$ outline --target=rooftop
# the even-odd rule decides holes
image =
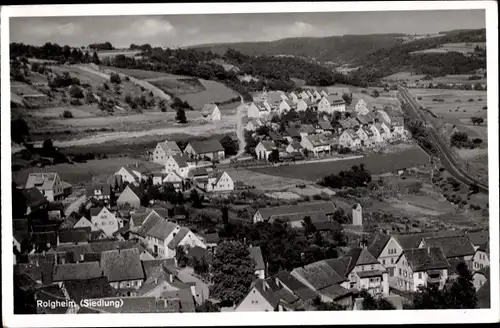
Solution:
[[[428,270],[449,268],[450,265],[445,256],[440,248],[433,247],[429,249],[425,248],[417,248],[404,250],[403,254],[406,258],[410,266],[414,272],[420,271],[424,271]]]
[[[54,282],[62,281],[75,280],[81,280],[88,279],[97,278],[102,276],[102,271],[99,262],[82,262],[78,263],[69,263],[56,265],[54,268],[53,279]]]
[[[262,249],[258,246],[254,247],[250,247],[249,252],[250,250],[250,257],[254,260],[255,264],[255,270],[263,270],[265,269],[265,265],[262,254],[261,250]]]
[[[115,250],[102,252],[101,259],[101,265],[104,273],[110,282],[133,280],[144,279],[144,274],[140,257],[140,253],[138,249],[132,248],[133,249]]]

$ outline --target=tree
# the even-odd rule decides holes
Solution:
[[[346,103],[349,106],[352,102],[352,94],[350,95],[346,93],[343,93],[342,98]]]
[[[484,121],[484,119],[480,117],[471,117],[471,121],[474,125],[475,124],[481,125]]]
[[[376,299],[370,294],[366,291],[365,290],[361,291],[360,295],[363,299],[362,305],[363,309],[364,310],[395,310],[395,309],[394,305],[385,299],[382,298]]]
[[[84,96],[83,92],[80,87],[76,85],[72,85],[69,90],[69,93],[72,98],[82,99]]]
[[[12,216],[14,219],[17,218],[22,218],[26,214],[27,208],[27,202],[25,197],[23,193],[19,190],[14,182],[12,182]]]
[[[12,141],[17,143],[21,143],[25,140],[24,139],[25,136],[29,136],[29,128],[27,124],[23,119],[20,118],[18,119],[11,120],[11,135]]]
[[[119,84],[121,83],[121,79],[119,75],[120,74],[112,73],[110,76],[110,82],[115,84]]]
[[[274,163],[276,163],[280,161],[279,153],[278,149],[273,149],[269,155],[268,158],[269,162]]]
[[[378,98],[380,95],[378,91],[377,90],[373,90],[372,94],[370,95],[374,98]]]
[[[46,156],[50,156],[54,153],[55,149],[54,147],[51,139],[47,139],[43,142],[42,146],[42,150],[43,152]]]
[[[202,206],[202,200],[199,194],[196,189],[193,189],[190,194],[190,200],[193,206],[193,207],[197,208],[201,208]]]
[[[314,224],[313,224],[310,216],[305,216],[303,220],[303,225],[305,230],[305,234],[308,235],[316,232],[316,228],[315,228]]]
[[[220,308],[215,304],[207,300],[200,305],[196,307],[196,312],[220,312]]]
[[[458,276],[449,289],[445,291],[445,295],[447,300],[448,308],[455,309],[472,309],[477,308],[477,298],[476,291],[473,284],[472,274],[465,263],[462,262],[457,265],[457,270]]]
[[[228,224],[229,220],[229,208],[226,206],[222,206],[221,210],[222,214],[222,220],[223,224]]]
[[[177,261],[178,266],[182,268],[186,266],[188,259],[186,256],[186,252],[183,246],[181,245],[180,245],[176,247],[176,253],[175,257]]]
[[[176,119],[179,123],[183,124],[187,123],[187,120],[186,115],[184,109],[178,107],[176,115]]]
[[[63,113],[63,118],[73,118],[73,115],[71,111],[67,110],[66,109]]]
[[[250,258],[250,254],[248,248],[240,242],[236,241],[225,240],[218,245],[215,254],[212,265],[213,271],[213,284],[210,288],[210,294],[213,298],[218,299],[225,304],[237,304],[246,296],[255,277],[255,262]]]
[[[91,59],[92,63],[93,63],[97,65],[99,65],[101,62],[98,56],[96,51],[94,51],[92,57],[92,61]]]

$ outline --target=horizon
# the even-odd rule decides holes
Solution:
[[[352,35],[395,34],[415,35],[437,34],[444,31],[477,29],[486,28],[485,10],[424,10],[418,11],[337,12],[304,13],[226,14],[122,16],[47,17],[20,17],[10,18],[10,43],[17,42],[39,46],[48,42],[75,47],[87,46],[93,43],[109,42],[116,48],[127,48],[132,44],[149,44],[154,47],[182,48],[225,43],[268,42],[299,37],[310,38],[319,38]]]

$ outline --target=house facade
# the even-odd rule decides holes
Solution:
[[[268,103],[264,102],[258,103],[253,102],[248,106],[247,115],[250,118],[262,118],[266,117],[271,113],[271,109]]]
[[[188,144],[183,153],[190,155],[193,159],[197,160],[201,160],[206,158],[212,161],[217,161],[221,160],[225,158],[225,153],[224,149],[219,140],[211,139],[212,140],[193,141]]]
[[[271,141],[267,141],[263,140],[255,147],[255,152],[257,159],[264,160],[268,161],[269,156],[272,152],[275,147],[274,143]]]
[[[201,112],[202,116],[209,120],[210,121],[220,121],[221,119],[221,114],[220,110],[217,105],[213,104],[205,104]]]
[[[314,156],[319,156],[322,154],[326,154],[330,152],[331,148],[329,140],[323,136],[319,135],[309,135],[303,137],[301,143],[300,143],[303,148],[306,149],[314,154]]]
[[[131,207],[134,208],[139,208],[141,205],[141,199],[140,195],[137,194],[137,190],[134,191],[131,186],[132,185],[127,185],[127,186],[120,195],[117,200],[117,204],[119,207],[124,206],[127,204]]]
[[[188,163],[188,160],[187,156],[177,155],[173,155],[175,156],[169,156],[165,163],[165,173],[169,174],[169,173],[173,172],[183,178],[187,178],[188,176],[189,171],[191,167]]]
[[[356,148],[361,146],[361,140],[357,134],[354,131],[350,130],[344,130],[340,136],[339,139],[339,145],[343,147]]]
[[[318,103],[318,112],[324,112],[332,114],[333,112],[337,111],[341,112],[345,112],[346,109],[345,102],[341,97],[331,95],[329,96],[323,97]]]
[[[102,230],[108,237],[112,237],[114,232],[121,228],[120,222],[112,212],[106,207],[98,208],[91,209],[91,217],[92,231],[97,231]]]
[[[164,141],[158,143],[154,151],[153,152],[153,161],[164,166],[165,162],[170,156],[182,154],[182,152],[175,141]]]
[[[219,192],[230,191],[234,190],[234,182],[227,172],[224,171],[216,174],[212,177],[209,177],[206,189],[208,193],[209,192]]]
[[[171,184],[175,187],[176,191],[183,191],[184,189],[184,178],[180,176],[177,172],[173,171],[172,171],[167,174],[163,180],[163,184]]]
[[[113,175],[120,176],[122,181],[124,182],[128,182],[130,184],[137,184],[140,180],[140,178],[131,170],[127,168],[123,167],[122,167]]]
[[[357,114],[358,115],[365,115],[369,113],[366,102],[362,99],[361,99],[356,103],[355,107],[355,111]]]
[[[308,107],[308,101],[307,103],[306,99],[299,99],[296,106],[296,110],[299,112],[304,111],[306,111]]]
[[[35,188],[39,190],[47,200],[51,202],[61,200],[64,198],[64,190],[62,181],[57,173],[30,173],[28,177],[25,185],[25,189]]]
[[[245,298],[236,306],[235,311],[238,312],[251,312],[253,311],[266,312],[283,311],[283,308],[281,304],[279,304],[280,299],[272,290],[268,283],[264,280],[259,279],[253,283],[249,292]]]

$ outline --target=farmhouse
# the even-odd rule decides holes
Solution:
[[[159,164],[160,164],[164,165],[167,158],[171,156],[176,155],[182,154],[182,152],[175,141],[164,141],[158,143],[153,153],[153,161]]]
[[[90,211],[92,227],[92,231],[97,231],[102,230],[108,237],[112,237],[114,232],[118,230],[118,229],[122,227],[119,220],[116,217],[108,208],[105,207],[91,208]]]
[[[127,290],[133,289],[137,290],[141,287],[144,280],[144,273],[141,260],[140,259],[140,251],[136,248],[132,248],[128,249],[123,249],[105,251],[101,253],[101,260],[100,265],[104,274],[108,279],[109,282],[112,287],[118,290],[122,289]]]
[[[368,110],[366,102],[362,99],[361,99],[356,103],[354,111],[358,114],[356,115],[365,115],[369,113],[370,111]]]
[[[88,198],[92,198],[98,200],[109,201],[109,200],[111,196],[111,186],[108,184],[95,184],[90,186],[87,190],[87,196]]]
[[[121,177],[121,181],[126,182],[130,184],[138,184],[140,180],[140,176],[139,176],[129,168],[127,167],[122,167],[113,175]]]
[[[266,281],[262,279],[257,279],[251,284],[249,293],[245,297],[236,307],[234,311],[239,312],[246,312],[253,311],[268,312],[283,311],[283,307],[280,303],[280,297],[274,292]]]
[[[35,188],[39,190],[47,200],[51,202],[61,200],[64,198],[64,192],[63,185],[62,181],[57,173],[30,173],[28,177],[25,185],[25,189]]]
[[[339,145],[343,147],[354,148],[361,146],[361,139],[360,139],[358,134],[357,134],[352,130],[344,130],[344,131],[339,138]]]
[[[163,180],[163,184],[172,184],[176,190],[177,191],[183,191],[184,189],[184,178],[181,176],[175,171],[172,171],[167,174]]]
[[[247,115],[249,118],[262,118],[268,116],[271,112],[271,108],[267,102],[252,102],[249,106],[248,108]]]
[[[28,189],[22,189],[21,192],[25,198],[27,207],[26,212],[27,216],[28,214],[36,212],[40,210],[47,209],[49,204],[49,202],[44,196],[40,190],[36,188],[30,188]]]
[[[332,95],[324,97],[318,102],[318,111],[321,112],[332,113],[336,111],[343,112],[345,112],[346,108],[346,104],[344,100],[340,97]]]
[[[269,156],[276,147],[274,143],[271,141],[262,140],[255,148],[255,152],[257,159],[264,160],[268,160]]]
[[[279,206],[275,207],[269,207],[261,208],[257,209],[252,218],[253,223],[262,222],[266,222],[272,219],[294,215],[309,215],[309,216],[313,213],[323,212],[326,216],[330,217],[335,213],[336,207],[332,202],[328,202],[317,202],[303,203],[296,205]]]
[[[175,256],[177,247],[181,246],[185,248],[187,247],[191,248],[198,247],[206,249],[206,245],[189,229],[185,227],[181,227],[175,235],[173,239],[168,243],[169,252]]]
[[[429,247],[440,248],[448,261],[453,260],[464,261],[470,269],[474,267],[472,262],[475,250],[468,237],[466,236],[444,236],[440,237],[433,237],[423,238],[420,243],[419,248],[427,248]]]
[[[148,229],[141,229],[138,233],[145,235],[145,241],[149,250],[156,254],[161,258],[173,258],[175,255],[175,253],[167,247],[170,242],[180,230],[180,226],[174,223],[168,222],[162,219],[159,219]]]
[[[122,207],[127,205],[133,208],[138,208],[141,206],[141,202],[145,195],[145,191],[142,187],[129,184],[122,193],[121,193],[116,202],[118,207]]]
[[[228,173],[224,171],[225,172],[218,172],[216,173],[212,176],[208,178],[206,189],[207,192],[215,192],[230,191],[234,190],[234,182],[233,180]]]
[[[396,262],[395,271],[395,275],[397,278],[397,285],[390,286],[403,291],[411,291],[416,292],[419,286],[437,285],[439,289],[443,288],[448,277],[448,270],[450,265],[441,249],[437,247],[427,247],[425,248],[417,248],[404,250]]]
[[[302,137],[301,146],[311,152],[316,156],[320,156],[320,155],[329,153],[331,151],[330,140],[328,139],[323,135],[310,135]]]
[[[189,159],[187,155],[172,155],[174,156],[169,156],[166,162],[165,163],[165,173],[169,173],[174,172],[178,175],[183,178],[187,178],[190,168],[191,168],[188,162]]]
[[[258,119],[253,119],[249,121],[245,127],[245,130],[252,131],[256,131],[258,127],[262,126],[263,124],[260,119],[256,118]]]
[[[206,118],[210,121],[220,121],[221,119],[221,114],[220,110],[217,105],[213,104],[205,104],[201,112],[202,116]]]
[[[214,161],[218,161],[225,158],[225,154],[224,149],[219,140],[211,139],[212,140],[196,141],[191,141],[187,146],[184,151],[185,153],[190,155],[191,158],[198,159],[208,158],[210,160]]]
[[[281,100],[280,104],[279,105],[279,113],[282,114],[287,112],[291,110],[292,109],[296,109],[296,105],[292,100],[288,100],[288,99],[286,100]]]
[[[371,131],[370,129],[367,129],[363,127],[360,127],[357,131],[356,133],[359,137],[363,146],[371,147],[373,142],[374,142],[374,135]]]

